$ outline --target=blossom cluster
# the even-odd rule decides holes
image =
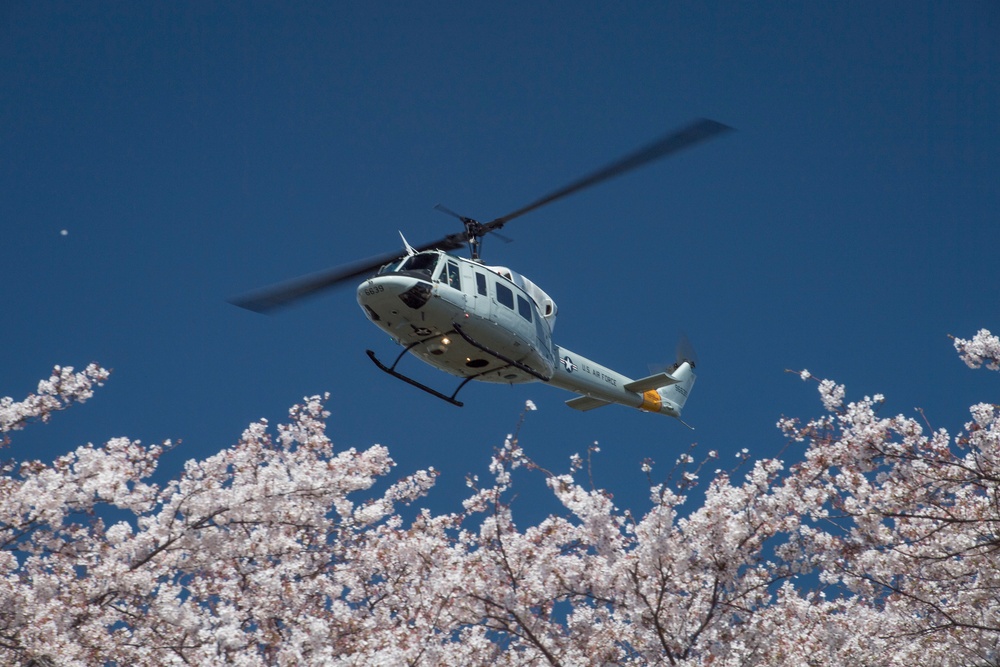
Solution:
[[[39,381],[37,393],[31,394],[23,400],[15,402],[11,397],[0,397],[0,434],[5,444],[8,432],[21,429],[31,420],[48,421],[52,413],[63,409],[76,402],[82,403],[93,395],[93,387],[102,385],[109,376],[109,372],[95,364],[90,364],[83,372],[75,373],[73,367],[54,367],[50,379]]]
[[[798,453],[795,461],[751,460],[748,448],[738,454],[743,472],[717,470],[690,507],[691,484],[674,486],[652,479],[652,461],[642,463],[650,481],[650,509],[640,517],[617,508],[610,493],[577,480],[584,461],[574,454],[565,473],[550,473],[533,464],[515,434],[491,458],[489,480],[469,477],[469,497],[452,513],[436,514],[418,506],[438,477],[432,468],[389,480],[395,464],[384,446],[337,451],[326,435],[325,397],[308,397],[274,428],[264,420],[250,424],[236,444],[202,460],[189,460],[178,477],[159,485],[150,482],[165,445],[146,446],[123,438],[79,449],[50,463],[35,461],[7,465],[0,480],[0,663],[18,665],[312,665],[361,664],[640,665],[946,665],[997,664],[1000,641],[1000,414],[993,404],[973,405],[970,420],[954,436],[905,416],[880,416],[881,396],[848,402],[844,386],[818,381],[823,415],[805,423],[785,418],[778,424]],[[4,433],[84,398],[107,374],[95,366],[79,375],[59,368],[33,398],[0,402]],[[562,509],[531,526],[515,522],[514,484],[540,475]],[[682,454],[677,466],[694,464],[693,456]]]
[[[985,363],[990,370],[1000,370],[1000,338],[994,335],[987,329],[982,329],[970,340],[954,338],[954,344],[961,357],[970,368],[979,368]]]

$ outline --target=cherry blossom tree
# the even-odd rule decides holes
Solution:
[[[682,453],[674,473],[661,480],[649,461],[650,507],[641,517],[616,508],[610,494],[588,483],[584,458],[573,455],[565,472],[543,471],[526,454],[515,432],[494,452],[487,479],[468,478],[469,495],[452,513],[435,514],[419,506],[438,474],[430,468],[390,481],[394,463],[385,447],[337,451],[325,434],[324,397],[314,396],[293,407],[285,424],[252,423],[235,445],[201,461],[188,461],[177,478],[154,484],[158,460],[171,443],[148,446],[122,438],[80,448],[52,462],[7,463],[0,478],[0,662],[33,665],[600,664],[727,665],[1000,665],[1000,502],[1000,430],[996,405],[973,405],[970,420],[956,435],[925,428],[915,417],[880,417],[881,395],[845,403],[846,388],[826,380],[816,382],[825,414],[808,422],[782,419],[789,460],[751,460],[744,450],[736,470],[716,470],[701,488],[702,469],[720,464],[713,451],[700,462]],[[109,373],[92,365],[82,372],[60,367],[26,400],[0,399],[0,433],[6,442],[12,432],[88,397]],[[544,483],[563,509],[533,525],[519,526],[514,484]],[[983,330],[970,341],[954,340],[965,363],[996,369],[1000,340]]]

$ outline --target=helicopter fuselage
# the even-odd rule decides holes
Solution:
[[[552,377],[556,364],[550,322],[540,312],[532,297],[514,281],[514,274],[501,275],[493,268],[442,252],[423,252],[387,266],[378,274],[359,285],[357,292],[358,301],[371,321],[411,353],[432,366],[456,376],[488,382],[513,383],[536,381],[539,377],[484,351],[484,347],[517,362],[544,377]],[[456,323],[468,338],[459,334]],[[467,340],[472,339],[482,347],[477,347]]]
[[[581,395],[567,404],[582,411],[614,403],[677,417],[695,377],[687,361],[672,370],[674,374],[662,373],[636,381],[555,344],[551,336],[557,309],[551,298],[529,280],[503,267],[492,267],[438,250],[414,253],[385,267],[357,287],[357,299],[368,318],[408,352],[434,367],[467,380],[512,384],[541,381]],[[453,400],[397,372],[382,365],[370,351],[369,355],[382,369],[446,400]]]
[[[535,284],[504,267],[486,266],[480,260],[481,241],[489,234],[497,235],[508,222],[548,204],[681,151],[732,129],[714,120],[701,118],[692,122],[503,216],[482,223],[437,204],[436,209],[460,220],[464,230],[414,248],[404,241],[406,256],[386,253],[310,275],[234,299],[233,304],[259,313],[269,311],[378,270],[357,287],[357,300],[371,321],[405,349],[389,367],[382,363],[371,349],[366,354],[383,371],[445,401],[461,406],[456,396],[470,380],[508,384],[541,381],[581,395],[566,402],[573,409],[584,411],[615,403],[678,418],[695,380],[693,354],[679,352],[672,367],[636,381],[555,344],[551,338],[556,316],[555,302]],[[410,352],[433,367],[464,379],[449,396],[395,369]],[[447,254],[468,245],[470,260]]]

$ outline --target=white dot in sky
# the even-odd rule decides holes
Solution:
[[[69,232],[65,229],[62,229],[60,233],[62,237],[63,236],[67,236]]]

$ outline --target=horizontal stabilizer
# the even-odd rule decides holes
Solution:
[[[680,380],[665,372],[661,372],[641,379],[630,382],[624,385],[625,390],[642,394],[641,393],[673,384],[678,383]]]
[[[566,404],[571,408],[582,411],[587,411],[610,404],[610,402],[587,396],[582,396],[566,401]]]

